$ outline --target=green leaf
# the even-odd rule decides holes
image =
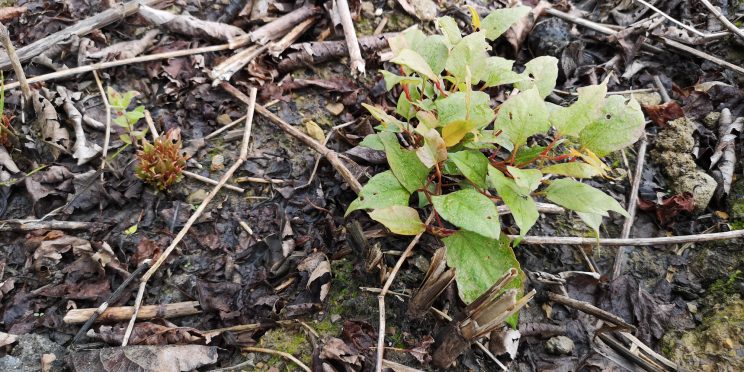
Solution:
[[[420,125],[426,126],[426,127],[434,129],[440,127],[440,123],[437,118],[432,112],[426,111],[417,111],[416,116],[419,121]]]
[[[386,86],[387,91],[391,90],[394,86],[401,83],[405,83],[418,86],[417,85],[421,84],[422,80],[421,78],[413,76],[402,76],[394,74],[386,70],[380,70],[383,76]]]
[[[420,219],[417,211],[411,207],[394,205],[389,207],[374,210],[368,213],[372,219],[382,224],[395,234],[406,235],[416,235],[421,232],[425,231],[425,225]]]
[[[130,124],[134,125],[135,124],[141,119],[145,117],[144,110],[145,112],[145,107],[143,106],[137,106],[134,110],[126,112],[125,115]]]
[[[550,127],[544,102],[537,89],[532,88],[506,100],[501,106],[494,125],[494,129],[503,131],[513,143],[517,146],[525,144],[528,137],[538,133],[543,133],[548,131]]]
[[[459,295],[466,304],[470,304],[486,291],[511,268],[517,268],[521,274],[504,289],[516,288],[522,292],[524,275],[521,271],[520,266],[507,240],[490,239],[477,234],[466,231],[458,231],[457,233],[442,239],[447,249],[447,265],[456,269],[456,279]]]
[[[362,189],[357,197],[349,206],[345,214],[345,217],[355,210],[383,208],[395,205],[407,206],[411,194],[401,185],[395,175],[390,171],[386,171],[373,176]]]
[[[444,141],[438,131],[427,127],[423,125],[419,125],[416,129],[417,133],[421,134],[424,140],[424,144],[416,150],[416,154],[423,164],[429,168],[447,159],[448,156],[447,152],[447,148]]]
[[[381,108],[364,103],[361,105],[366,108],[376,119],[382,123],[383,127],[387,128],[387,127],[391,125],[399,129],[403,129],[406,125],[405,123],[390,115],[384,112]]]
[[[482,128],[489,124],[493,119],[495,115],[491,107],[490,96],[484,92],[474,91],[476,92],[458,92],[451,94],[445,98],[440,99],[435,102],[439,122],[446,126],[448,124],[457,121],[466,120],[472,122],[473,128]]]
[[[531,192],[535,190],[540,186],[541,180],[543,175],[541,171],[536,169],[521,169],[510,166],[508,166],[507,169],[512,176],[516,184],[521,188],[523,188]]]
[[[487,188],[486,177],[489,162],[485,155],[479,151],[475,150],[466,150],[457,152],[451,153],[449,157],[456,165],[465,177],[479,187],[483,189]]]
[[[637,141],[644,132],[645,120],[639,104],[636,100],[631,98],[628,104],[625,103],[625,98],[619,95],[611,95],[607,100],[598,119],[585,127],[580,133],[579,138],[580,144],[601,157],[628,146]]]
[[[130,136],[127,134],[122,134],[119,136],[120,140],[126,144],[132,144],[132,140]]]
[[[384,151],[384,146],[381,141],[379,135],[380,134],[370,134],[365,137],[359,144],[361,146],[369,148],[380,151]]]
[[[127,119],[125,115],[121,115],[114,117],[112,121],[117,125],[123,128],[130,128],[130,125],[127,121]]]
[[[518,7],[498,9],[493,11],[481,21],[481,29],[485,31],[486,37],[490,40],[494,40],[500,36],[510,28],[513,24],[517,22],[523,17],[530,13],[531,8],[526,6],[518,6]]]
[[[500,232],[500,227],[498,211],[495,205],[489,198],[475,190],[467,189],[440,196],[432,196],[432,202],[435,209],[442,217],[454,225],[463,229],[494,239],[498,239]]]
[[[396,108],[396,113],[405,118],[408,122],[412,118],[416,116],[417,111],[411,101],[409,101],[405,94],[401,94],[399,97]],[[414,87],[409,87],[409,92],[411,96],[411,99],[415,102],[419,101],[420,97],[420,92]]]
[[[496,144],[500,146],[509,151],[511,151],[514,149],[513,145],[506,135],[502,133],[495,135],[493,130],[482,130],[479,134],[474,142],[479,142],[492,144]]]
[[[437,18],[436,23],[437,27],[446,38],[450,45],[454,45],[460,42],[462,38],[461,32],[456,22],[452,17],[448,16]]]
[[[123,234],[128,236],[136,233],[138,229],[138,224],[135,224],[131,226],[124,231]]]
[[[514,61],[498,57],[489,57],[486,62],[487,68],[480,80],[485,81],[485,87],[492,87],[507,84],[512,84],[522,79],[521,76],[512,70]]]
[[[558,74],[558,59],[551,56],[543,56],[530,60],[525,66],[524,72],[522,73],[523,79],[515,83],[515,87],[521,90],[528,90],[535,86],[539,89],[540,97],[543,99],[549,95],[555,87]]]
[[[598,214],[604,216],[608,215],[607,210],[614,211],[628,217],[628,213],[616,200],[603,192],[591,186],[569,179],[559,179],[552,182],[545,191],[547,199],[570,210],[581,212]]]
[[[445,69],[455,78],[457,82],[466,82],[468,68],[474,76],[483,76],[487,68],[487,60],[488,56],[487,52],[488,46],[483,32],[476,32],[465,37],[453,47],[446,62]],[[473,84],[479,83],[474,78]]]
[[[434,81],[438,81],[438,75],[434,73],[432,69],[420,54],[410,49],[403,49],[397,56],[390,60],[390,62],[402,65],[414,71],[420,75]]]
[[[598,119],[602,109],[607,91],[607,86],[605,82],[601,84],[584,87],[578,89],[578,100],[570,106],[565,108],[558,106],[551,112],[550,121],[556,129],[559,135],[571,136],[576,137],[589,124]]]
[[[599,214],[583,212],[576,212],[580,219],[584,222],[598,234],[599,234],[599,229],[601,225],[603,219],[603,215]]]
[[[545,146],[531,146],[533,147],[525,146],[521,146],[518,150],[514,160],[514,164],[523,164],[528,163],[538,158],[539,155],[545,150]]]
[[[550,174],[559,175],[577,178],[591,178],[601,174],[601,172],[596,168],[586,163],[575,161],[577,162],[562,163],[556,164],[541,168],[541,171],[546,174]]]
[[[513,180],[506,177],[500,171],[493,167],[489,167],[488,172],[489,182],[496,190],[498,194],[509,208],[514,219],[520,230],[520,235],[524,236],[535,223],[539,217],[539,213],[536,204],[530,195],[531,190],[519,185]]]
[[[107,93],[109,104],[113,109],[120,110],[122,111],[127,109],[134,97],[138,96],[140,92],[134,91],[129,91],[122,94],[110,87],[107,88]]]
[[[413,50],[417,51],[423,58],[431,68],[434,74],[439,75],[444,70],[449,54],[449,50],[446,38],[441,35],[429,35],[418,44],[414,46]]]
[[[388,162],[392,172],[409,193],[411,193],[424,186],[429,170],[418,158],[415,152],[401,148],[395,134],[390,132],[381,132],[380,139],[384,146]]]

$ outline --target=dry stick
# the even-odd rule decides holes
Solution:
[[[163,0],[146,0],[142,1],[131,1],[116,7],[104,11],[64,29],[45,37],[17,50],[20,62],[26,62],[30,60],[34,57],[46,51],[51,47],[56,45],[64,41],[73,35],[82,36],[102,27],[122,19],[137,12],[140,3],[147,5],[153,5]],[[11,61],[7,58],[0,57],[0,69],[5,70],[10,65]]]
[[[668,46],[678,50],[709,61],[719,65],[733,70],[741,74],[744,74],[744,68],[738,66],[714,56],[697,50],[686,45],[664,37],[660,37],[661,41]],[[552,8],[547,8],[546,13],[565,20],[608,35],[614,35],[619,32],[591,21],[568,14]],[[647,43],[643,43],[645,45],[654,47]]]
[[[685,243],[692,243],[731,239],[744,237],[744,229],[724,232],[705,234],[675,236],[669,237],[645,238],[601,238],[563,237],[541,236],[524,236],[519,244],[536,244],[543,245],[547,244],[570,245],[589,245],[612,246],[642,246],[667,245]],[[512,240],[521,238],[517,235],[507,235]]]
[[[67,221],[49,220],[29,220],[15,219],[13,220],[6,220],[0,221],[0,231],[30,231],[42,229],[51,230],[91,230],[99,227],[106,226],[106,224],[90,222]]]
[[[82,321],[86,322],[77,333],[71,342],[74,345],[87,331],[99,317],[103,313],[108,309],[110,303],[117,301],[123,295],[126,288],[145,270],[149,268],[151,260],[148,259],[141,263],[121,284],[97,309],[76,309],[68,312],[63,319],[65,323],[70,324],[79,323]],[[86,315],[78,316],[77,317],[72,313],[75,312],[80,313],[85,310],[93,310],[92,314],[86,313]],[[123,318],[128,319],[129,317]]]
[[[137,63],[147,62],[164,59],[180,57],[197,54],[201,54],[230,49],[230,44],[221,44],[219,45],[160,53],[156,54],[140,56],[132,58],[81,66],[74,68],[59,71],[29,78],[27,83],[43,82],[79,74],[92,71],[127,65]],[[19,83],[16,82],[7,84],[3,87],[5,91],[19,87]]]
[[[503,365],[497,357],[493,355],[488,348],[483,345],[480,341],[475,341],[475,344],[504,371],[508,370],[506,366]],[[434,307],[429,308],[436,314],[448,322],[452,322],[452,317]]]
[[[217,185],[219,182],[210,178],[202,176],[198,174],[185,170],[181,172],[186,176],[202,182],[207,183],[213,185]],[[224,187],[231,190],[241,193],[245,193],[245,189],[229,184],[225,184]]]
[[[137,315],[137,319],[172,318],[200,314],[202,310],[198,301],[188,301],[175,303],[159,305],[151,305],[141,306]],[[134,306],[122,306],[120,307],[109,307],[96,319],[100,322],[120,322],[130,320],[135,311]],[[78,324],[86,321],[90,321],[92,315],[97,314],[100,308],[86,308],[80,309],[70,310],[65,316],[63,320],[66,324]]]
[[[6,50],[9,59],[19,81],[24,98],[26,101],[30,100],[32,94],[22,66],[18,56],[10,38],[8,29],[0,22],[0,42]]]
[[[340,160],[338,153],[324,146],[308,135],[283,120],[263,106],[256,104],[256,111],[277,126],[292,136],[298,139],[312,149],[325,157],[348,184],[354,192],[358,194],[361,190],[362,186],[347,167]],[[235,98],[246,103],[248,99],[247,96],[231,84],[227,82],[223,82],[219,85]]]
[[[219,182],[214,188],[206,197],[176,236],[170,245],[160,256],[150,269],[143,275],[135,302],[135,313],[132,317],[127,328],[122,343],[122,347],[126,345],[133,329],[134,325],[142,300],[147,282],[155,273],[180,242],[192,226],[201,215],[211,201],[239,167],[244,163],[248,155],[248,144],[252,128],[253,117],[256,106],[255,104],[257,92],[256,88],[251,88],[250,95],[248,99],[248,109],[242,145],[240,151],[240,156],[233,166],[222,176]]]
[[[411,253],[425,231],[425,230],[418,233],[412,240],[401,255],[389,275],[378,297],[379,315],[378,340],[377,349],[376,372],[380,372],[382,369],[382,363],[384,355],[385,320],[385,297],[403,263]],[[426,227],[430,224],[434,217],[434,213],[431,213],[425,223]]]
[[[731,22],[714,6],[707,0],[700,0],[701,3],[727,28],[735,34],[744,40],[744,32]]]
[[[643,0],[634,0],[640,3],[646,7],[659,14],[670,21],[687,30],[697,35],[702,37],[706,37],[707,35],[690,26],[687,25],[675,19],[659,9]]]
[[[231,128],[236,125],[245,120],[245,116],[242,116],[234,121],[228,124],[227,124],[211,133],[203,138],[205,141],[215,137],[226,130]]]
[[[102,183],[104,179],[104,174],[103,170],[106,168],[107,154],[110,140],[111,120],[111,107],[107,97],[107,94],[103,87],[102,83],[99,77],[97,71],[92,71],[102,98],[106,112],[105,132],[104,137],[104,142],[102,151],[101,176]]]
[[[144,117],[153,138],[153,140],[156,140],[160,136],[158,132],[154,122],[149,111],[150,110],[144,110]]]
[[[636,168],[633,174],[633,182],[627,207],[628,215],[625,220],[621,234],[621,238],[629,238],[630,232],[634,222],[638,201],[638,191],[640,186],[647,148],[648,142],[644,135],[639,146],[636,162]],[[613,269],[612,278],[616,278],[621,275],[627,260],[627,253],[629,247],[622,246],[618,249],[615,260]]]
[[[572,298],[551,292],[548,292],[548,296],[550,300],[581,311],[613,324],[635,332],[636,327],[626,322],[620,317],[599,308],[593,305],[583,301],[576,300]]]
[[[352,74],[365,74],[365,61],[362,56],[359,44],[353,22],[351,16],[347,0],[336,0],[335,3],[338,14],[341,22],[349,53],[350,61],[350,67],[352,71]]]

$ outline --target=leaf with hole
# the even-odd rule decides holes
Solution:
[[[534,134],[547,132],[550,126],[544,102],[540,96],[537,88],[532,88],[506,100],[501,106],[495,121],[494,126],[494,130],[502,130],[513,143],[517,146],[525,144],[528,138]]]
[[[645,120],[639,104],[635,99],[631,98],[627,104],[625,98],[619,95],[613,95],[608,97],[605,105],[598,119],[585,127],[579,134],[579,143],[601,157],[626,147],[636,142],[644,134]]]
[[[500,232],[500,227],[498,211],[493,201],[484,195],[473,189],[466,189],[439,196],[432,196],[432,202],[435,209],[443,218],[458,227],[494,239],[498,239]]]
[[[416,210],[407,206],[396,206],[398,205],[374,210],[368,213],[372,219],[382,224],[392,232],[396,234],[405,235],[417,235],[425,230],[425,225],[421,220]]]
[[[547,97],[555,87],[558,74],[558,59],[551,56],[542,56],[534,59],[525,64],[525,69],[522,75],[522,79],[514,84],[516,88],[524,91],[537,86],[541,99]]]

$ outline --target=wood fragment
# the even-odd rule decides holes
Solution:
[[[446,264],[446,247],[439,247],[432,257],[431,262],[424,279],[418,290],[414,294],[408,304],[408,315],[414,319],[423,317],[432,306],[437,297],[455,280],[455,268],[447,269]]]
[[[140,3],[148,6],[155,5],[163,0],[137,0],[120,4],[79,22],[73,25],[21,48],[17,50],[20,63],[24,63],[45,52],[50,48],[64,41],[73,36],[83,36],[93,31],[127,17],[137,12]],[[7,70],[10,66],[11,62],[7,56],[0,56],[0,70]]]
[[[631,332],[636,332],[636,327],[624,321],[621,317],[601,309],[587,302],[581,301],[559,294],[548,292],[548,296],[550,300],[561,304],[581,311]]]
[[[235,49],[253,43],[263,45],[280,38],[301,22],[318,14],[320,8],[316,6],[308,4],[282,16],[273,21],[266,24],[246,35],[235,38],[231,42],[231,49]]]
[[[0,231],[31,231],[43,229],[50,230],[95,230],[106,227],[108,224],[92,222],[67,221],[49,220],[34,220],[15,219],[11,220],[4,220],[0,221]]]
[[[223,23],[203,20],[189,15],[178,15],[165,11],[152,8],[141,4],[138,14],[154,25],[165,28],[170,31],[194,37],[224,41],[230,41],[239,36],[247,35],[244,31],[238,27]]]
[[[141,320],[159,318],[171,318],[198,314],[202,312],[198,301],[190,301],[171,304],[141,306],[137,315],[137,319]],[[134,306],[123,306],[121,307],[109,307],[97,318],[96,322],[118,322],[127,321],[131,319],[135,312]],[[86,308],[84,309],[76,309],[68,311],[62,320],[67,324],[80,324],[85,322],[96,312],[97,308]]]
[[[213,185],[217,185],[219,182],[210,178],[202,176],[198,174],[188,171],[184,170],[182,173],[186,176],[205,183]],[[244,193],[245,189],[230,184],[226,184],[223,186],[227,189],[240,193]]]
[[[288,54],[277,66],[279,71],[284,72],[289,72],[310,65],[318,64],[342,57],[348,54],[348,48],[345,41],[322,41],[318,42],[301,43],[293,45],[289,48],[299,51]],[[388,39],[397,33],[385,33],[385,34],[370,36],[365,36],[358,39],[361,48],[364,54],[368,56],[375,52],[389,47]]]

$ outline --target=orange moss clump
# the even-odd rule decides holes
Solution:
[[[156,139],[152,145],[144,139],[142,149],[137,152],[139,163],[135,169],[137,177],[161,191],[181,180],[184,167],[185,167],[186,159],[181,153],[182,144],[180,140],[180,130],[176,129],[171,129],[164,135]]]

